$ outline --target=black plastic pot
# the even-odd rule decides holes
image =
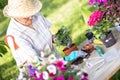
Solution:
[[[85,34],[86,38],[89,40],[93,38],[94,36],[92,32],[89,32]]]
[[[107,32],[106,33],[106,37],[101,39],[102,38],[100,38],[103,43],[107,48],[113,46],[116,42],[116,41],[113,35],[111,30]]]
[[[95,37],[93,33],[91,32],[89,32],[85,34],[86,38],[88,39],[90,43],[92,43]]]

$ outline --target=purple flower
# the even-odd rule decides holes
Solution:
[[[31,69],[32,67],[32,65],[28,65],[28,68]]]
[[[33,68],[30,64],[28,67],[28,76],[31,77],[35,77],[36,75],[36,73],[34,73],[38,70],[35,68]]]

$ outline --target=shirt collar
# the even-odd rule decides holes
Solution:
[[[20,31],[21,31],[21,32],[29,29],[32,29],[28,27],[24,25],[23,25],[15,20],[14,18],[11,18],[12,23],[15,25],[16,25],[15,28]],[[34,23],[36,21],[35,18],[37,18],[36,14],[35,16],[34,14],[32,21]],[[33,24],[33,25],[34,25],[35,24]]]

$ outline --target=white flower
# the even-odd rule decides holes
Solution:
[[[23,78],[23,73],[20,73],[18,77],[18,80],[22,80]]]
[[[48,58],[48,60],[50,63],[54,63],[57,59],[56,59],[55,55],[51,54]]]
[[[43,71],[43,78],[44,80],[48,80],[49,79],[49,75],[47,71]]]
[[[24,80],[28,80],[25,78],[21,79]]]
[[[20,73],[21,75],[24,71],[25,73],[25,68],[23,67],[24,68],[19,68]]]
[[[77,75],[78,76],[82,74],[82,72],[81,71],[77,72],[76,76]]]
[[[83,72],[86,72],[87,74],[87,70],[83,68],[81,68],[82,73]]]
[[[36,71],[35,71],[37,78],[39,77],[39,73]]]
[[[42,51],[40,54],[41,57],[44,57],[45,55],[46,54]]]
[[[83,76],[81,73],[80,78],[84,78],[84,74]]]
[[[49,65],[47,68],[47,69],[49,72],[50,73],[56,74],[56,66],[54,65]]]

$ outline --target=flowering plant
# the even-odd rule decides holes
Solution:
[[[120,15],[120,4],[119,6],[120,2],[119,0],[89,0],[89,4],[92,5],[93,4],[97,9],[97,10],[93,12],[90,16],[89,20],[88,21],[88,25],[90,26],[94,26],[93,29],[94,30],[98,33],[100,34],[104,34],[109,28],[115,26],[116,22],[119,23],[120,21],[119,17]]]
[[[50,54],[52,55],[49,55],[47,59],[48,59],[49,63],[48,61],[45,65],[41,58],[40,62],[34,63],[30,63],[26,65],[25,64],[22,68],[22,70],[18,78],[18,80],[27,80],[25,79],[30,80],[89,80],[87,79],[88,75],[84,69],[79,70],[81,69],[80,68],[78,69],[73,68],[70,63],[67,62],[62,59],[58,59],[54,56],[56,55]]]

